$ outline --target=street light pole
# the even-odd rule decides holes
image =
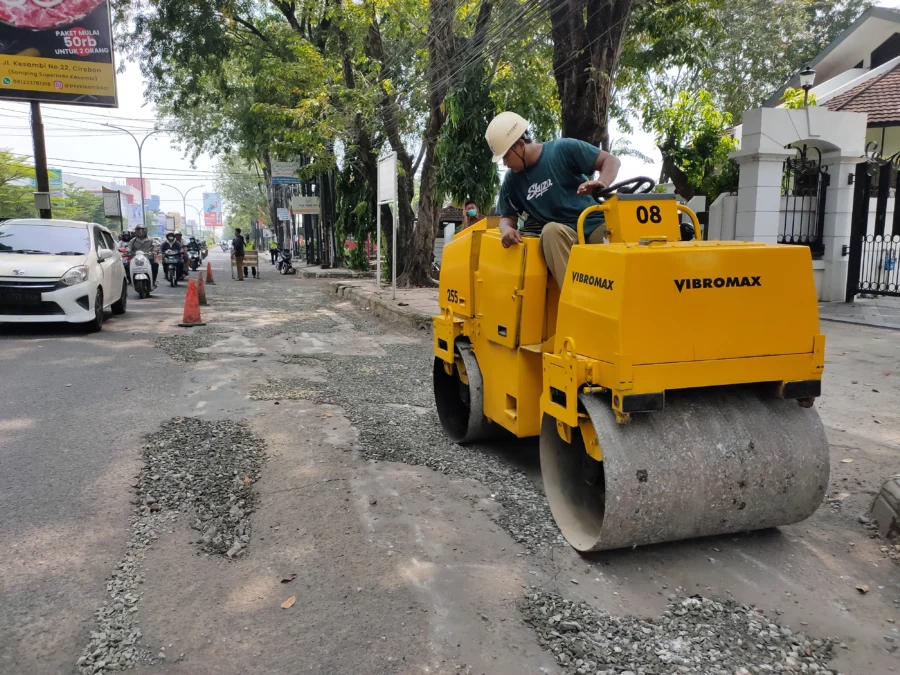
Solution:
[[[142,164],[142,150],[144,142],[152,135],[166,131],[162,129],[154,130],[150,132],[139,142],[137,138],[132,132],[122,127],[121,127],[104,122],[104,126],[111,127],[125,132],[129,134],[138,146],[139,166],[139,174],[141,198],[142,219],[142,223],[146,228],[145,197]]]
[[[178,188],[172,185],[168,184],[161,184],[164,186],[169,187],[175,190],[182,196],[183,202],[183,212],[185,216],[185,223],[187,218],[187,210],[186,198],[187,194],[194,189],[205,187],[202,185],[194,186],[183,192]]]
[[[201,235],[205,229],[203,224],[204,220],[203,215],[201,211],[198,207],[191,205],[187,205],[194,209],[198,214],[198,227],[200,230]]]

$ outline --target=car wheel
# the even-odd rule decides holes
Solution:
[[[104,323],[103,298],[102,289],[98,288],[95,298],[94,307],[94,318],[85,325],[86,330],[89,332],[97,332],[101,331]]]
[[[122,291],[120,299],[111,306],[113,314],[120,315],[125,314],[127,307],[127,292],[128,286],[127,281],[123,280]]]

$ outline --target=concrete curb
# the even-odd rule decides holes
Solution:
[[[397,306],[393,300],[378,297],[374,292],[354,285],[337,281],[330,284],[336,295],[352,302],[361,308],[369,310],[376,316],[383,317],[393,321],[406,324],[416,329],[431,332],[432,328],[432,315],[405,307]]]
[[[334,271],[326,272],[322,271],[316,272],[298,271],[297,277],[305,279],[351,279],[374,278],[374,273],[361,272],[357,272],[350,270],[344,271]]]

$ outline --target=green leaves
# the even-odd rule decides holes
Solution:
[[[717,109],[709,92],[702,90],[693,95],[682,91],[671,106],[659,110],[649,121],[665,163],[669,163],[682,174],[692,192],[706,195],[711,202],[722,192],[731,188],[732,181],[736,183],[736,165],[727,155],[737,149],[737,142],[726,133],[732,122],[730,114],[721,112]],[[690,197],[684,188],[680,187],[679,191],[683,196]]]
[[[788,86],[780,99],[785,109],[800,109],[807,106],[817,106],[817,99],[816,95],[811,93],[806,98],[804,89],[796,89]]]
[[[439,163],[437,177],[439,193],[448,195],[456,203],[462,205],[466,199],[474,199],[482,210],[487,210],[491,206],[499,184],[497,168],[492,161],[492,155],[484,139],[484,134],[488,124],[497,112],[488,85],[489,72],[484,64],[477,68],[472,68],[467,78],[456,87],[445,100],[447,115],[442,134],[436,149]]]

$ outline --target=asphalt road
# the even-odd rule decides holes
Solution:
[[[654,545],[581,557],[563,546],[528,554],[509,530],[528,523],[541,486],[534,443],[480,450],[449,447],[453,471],[427,469],[429,453],[449,451],[435,439],[430,386],[430,336],[371,319],[369,312],[336,298],[326,283],[280,276],[264,261],[262,280],[230,281],[225,253],[210,253],[217,279],[203,318],[211,324],[197,348],[204,358],[183,363],[153,345],[155,335],[179,336],[184,289],[163,288],[146,302],[131,297],[127,315],[110,319],[100,334],[87,336],[76,328],[0,327],[0,674],[70,674],[97,625],[91,614],[109,598],[105,583],[125,554],[142,436],[176,416],[247,421],[267,446],[247,554],[233,560],[197,551],[198,534],[185,514],[172,520],[146,554],[136,614],[152,659],[140,671],[152,675],[292,675],[296,673],[560,673],[555,657],[541,647],[517,607],[524,587],[535,583],[620,616],[659,617],[671,592],[752,602],[792,629],[845,642],[830,667],[844,673],[889,673],[900,669],[897,651],[900,590],[895,564],[859,521],[883,479],[896,471],[900,424],[896,376],[900,345],[894,333],[839,324],[823,325],[828,337],[827,393],[817,405],[828,430],[833,462],[829,494],[838,498],[802,523],[775,530]],[[522,473],[533,486],[515,507],[497,501],[490,475]]]
[[[141,436],[180,411],[171,389],[181,385],[184,369],[153,346],[152,338],[159,326],[180,320],[185,289],[160,286],[151,299],[139,300],[131,290],[127,314],[108,318],[102,333],[86,335],[80,327],[64,324],[0,325],[0,477],[0,673],[69,673],[84,642],[85,626],[105,596],[104,580],[119,558],[130,511],[130,483],[139,466],[137,452]]]

